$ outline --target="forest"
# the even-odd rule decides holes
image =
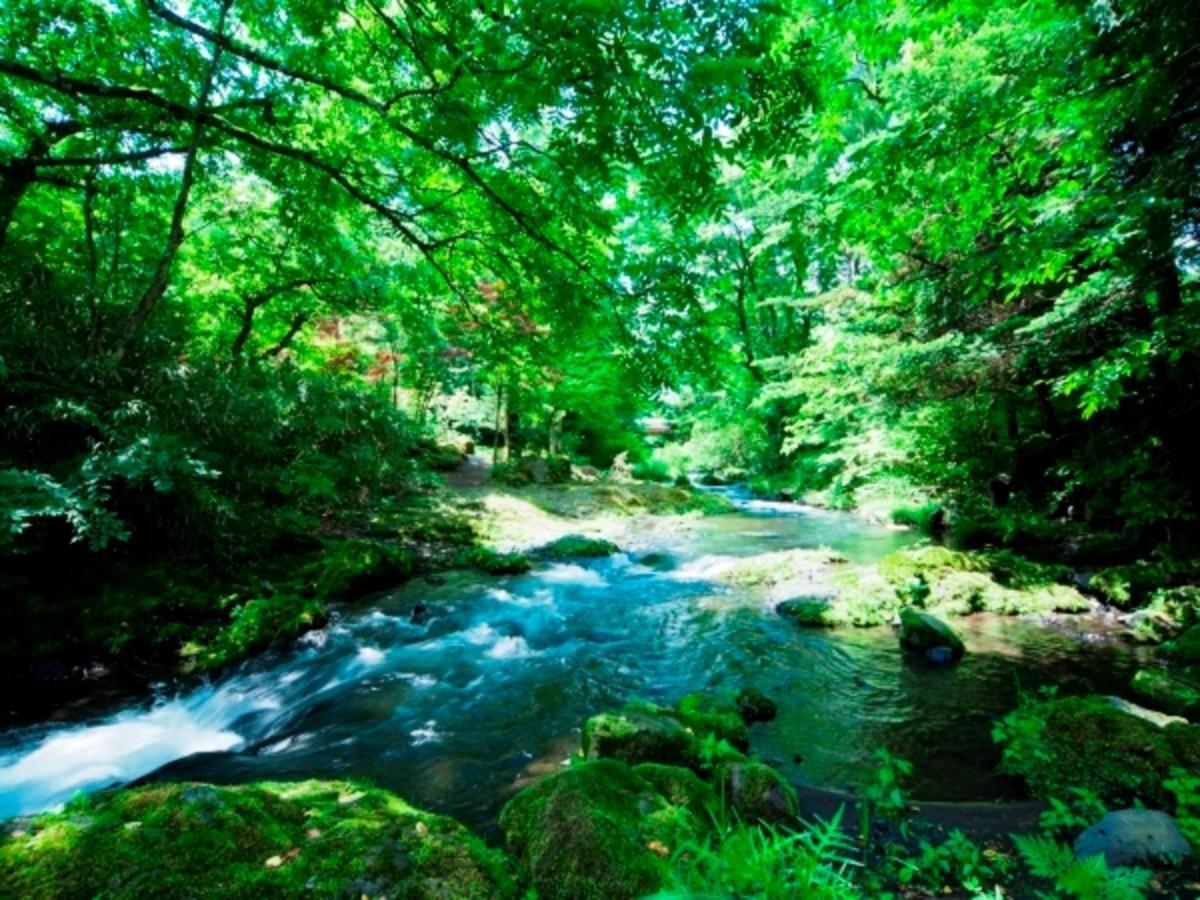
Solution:
[[[0,898],[182,897],[561,898],[1182,898],[1200,896],[1200,265],[1200,7],[1189,0],[109,0],[4,0],[0,5],[0,753]]]

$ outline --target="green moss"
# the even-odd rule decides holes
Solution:
[[[794,823],[797,815],[797,802],[795,790],[783,775],[775,769],[759,762],[745,761],[722,766],[717,773],[716,780],[726,808],[731,810],[744,822]]]
[[[910,527],[927,534],[933,530],[933,523],[940,517],[944,516],[943,507],[939,503],[930,502],[914,506],[899,506],[892,509],[890,513],[890,518],[893,523]]]
[[[484,547],[475,547],[459,555],[457,561],[460,566],[466,566],[477,569],[491,575],[516,575],[523,574],[531,570],[533,565],[527,557],[518,553],[499,553]]]
[[[719,816],[721,805],[714,789],[688,768],[652,763],[644,763],[633,767],[634,773],[645,781],[672,806],[686,808],[701,822],[712,822]]]
[[[346,600],[371,592],[396,586],[411,576],[414,570],[414,561],[411,553],[403,549],[368,540],[351,539],[330,542],[316,565],[315,576],[315,590],[319,597],[331,600]]]
[[[929,613],[909,607],[900,610],[900,643],[906,649],[922,653],[937,647],[948,647],[956,658],[964,653],[965,647],[962,641],[949,625]]]
[[[724,740],[735,748],[744,752],[749,748],[749,732],[735,705],[701,693],[689,693],[680,700],[675,713],[680,722],[699,736],[713,735],[717,740]]]
[[[1185,665],[1200,665],[1200,625],[1194,625],[1173,641],[1166,645],[1164,649],[1171,658]]]
[[[287,594],[281,594],[268,598],[254,599],[235,607],[231,612],[229,623],[220,628],[209,641],[186,643],[181,651],[190,670],[211,671],[235,663],[278,642],[292,639],[309,630],[323,626],[329,618],[323,602]]]
[[[96,795],[57,814],[36,817],[8,830],[0,843],[0,883],[15,896],[27,898],[145,897],[190,897],[387,896],[422,898],[513,896],[513,883],[503,860],[453,820],[414,809],[390,793],[353,783],[308,781],[229,787],[189,784],[157,785]]]
[[[699,739],[674,716],[672,711],[648,706],[617,713],[605,713],[590,717],[584,725],[582,737],[582,751],[586,759],[614,759],[630,764],[651,762],[692,767],[698,766],[700,761]]]
[[[832,626],[838,624],[832,613],[829,598],[796,598],[779,603],[775,608],[776,612],[802,626],[821,627]]]
[[[1162,728],[1117,709],[1104,697],[1054,699],[1025,705],[1010,714],[995,731],[1004,748],[1001,770],[1024,777],[1035,797],[1065,797],[1075,786],[1092,790],[1113,809],[1139,801],[1154,808],[1171,809],[1172,797],[1161,785],[1175,767],[1194,771],[1200,768],[1200,726],[1172,724]]]
[[[1154,708],[1173,714],[1183,716],[1194,716],[1200,713],[1200,690],[1194,685],[1162,669],[1141,669],[1135,674],[1130,686],[1135,694]]]
[[[542,547],[535,551],[538,555],[548,559],[589,558],[607,557],[619,551],[619,547],[610,541],[573,534],[562,537]]]
[[[673,804],[653,784],[628,767],[611,759],[579,764],[545,778],[516,795],[501,812],[500,826],[525,878],[542,900],[621,900],[649,895],[661,887],[667,874],[666,857],[682,843],[695,839],[706,830],[705,823],[690,811],[687,803]],[[661,769],[654,772],[656,782],[662,782]]]

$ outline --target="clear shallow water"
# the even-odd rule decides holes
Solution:
[[[218,682],[175,697],[130,704],[105,718],[14,730],[0,735],[0,818],[62,804],[74,793],[146,777],[234,782],[263,779],[366,777],[420,806],[454,814],[469,824],[487,826],[508,794],[531,774],[559,766],[576,746],[583,718],[635,698],[671,703],[690,690],[730,692],[751,683],[779,701],[779,719],[752,729],[754,751],[800,782],[851,788],[870,776],[872,752],[886,746],[917,764],[915,795],[927,799],[989,799],[1011,795],[1011,787],[992,772],[997,757],[989,736],[992,721],[1016,704],[1018,691],[1049,683],[1113,693],[1126,683],[1137,660],[1131,648],[1090,644],[1057,630],[1014,620],[978,618],[961,625],[970,653],[953,670],[930,670],[903,657],[891,629],[805,631],[705,576],[721,564],[714,554],[739,556],[796,546],[832,546],[858,562],[874,559],[912,540],[909,535],[868,525],[848,516],[776,504],[747,504],[746,512],[647,530],[632,541],[638,550],[667,550],[676,558],[673,568],[649,568],[625,553],[606,560],[549,565],[525,576],[492,580],[464,574],[437,586],[418,581],[341,616],[288,649],[254,660]],[[426,620],[411,621],[417,603],[431,610]]]

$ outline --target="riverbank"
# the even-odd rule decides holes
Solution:
[[[192,683],[218,674],[243,661],[328,622],[331,611],[414,579],[437,579],[447,572],[468,568],[488,576],[520,573],[532,565],[524,554],[575,532],[628,544],[631,537],[676,519],[729,509],[722,500],[690,489],[637,482],[595,481],[510,487],[482,478],[455,479],[462,467],[449,471],[446,484],[329,510],[307,530],[286,535],[232,557],[217,560],[185,556],[165,561],[112,558],[50,571],[42,565],[7,575],[7,593],[14,599],[1,613],[0,676],[10,687],[0,717],[7,726],[48,718],[70,718],[157,686]]]

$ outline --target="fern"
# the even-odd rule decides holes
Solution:
[[[1109,867],[1102,856],[1093,856],[1078,860],[1070,847],[1043,835],[1014,836],[1014,841],[1031,874],[1052,881],[1059,893],[1082,900],[1138,900],[1143,897],[1152,876],[1149,871],[1135,868]]]

